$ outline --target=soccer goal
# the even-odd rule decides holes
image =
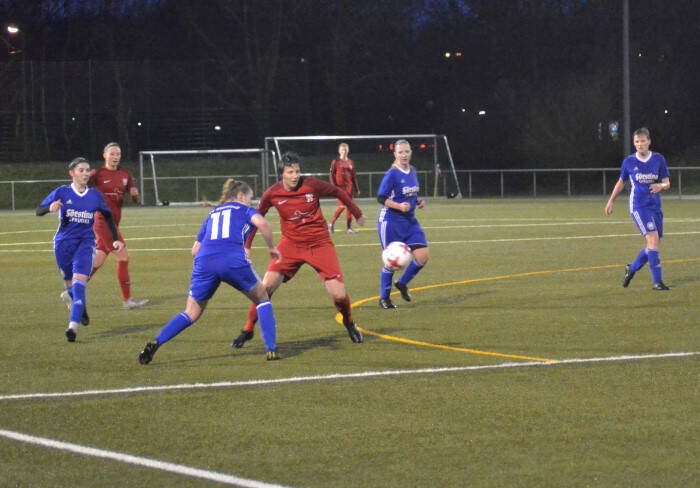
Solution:
[[[258,197],[265,188],[265,150],[261,148],[248,149],[178,150],[139,151],[139,182],[142,201],[145,205],[187,205],[210,204],[219,200],[223,183],[229,178],[242,180],[249,184]]]
[[[349,157],[355,163],[361,195],[365,197],[375,197],[383,176],[394,160],[393,151],[395,142],[400,139],[406,139],[411,145],[413,153],[411,164],[415,167],[419,177],[422,195],[431,195],[435,197],[462,198],[462,193],[446,135],[430,134],[400,134],[396,135],[325,135],[282,137],[265,137],[266,176],[272,180],[268,184],[276,180],[277,176],[276,168],[280,155],[287,151],[297,152],[302,158],[302,173],[327,180],[331,162],[338,156],[337,148],[342,141],[349,145]]]

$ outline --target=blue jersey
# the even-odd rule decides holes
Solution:
[[[60,200],[63,204],[58,213],[59,226],[54,237],[55,242],[72,239],[79,240],[90,240],[94,241],[95,237],[93,226],[95,219],[95,212],[99,211],[104,215],[112,215],[101,192],[88,187],[83,193],[78,192],[72,184],[59,187],[52,191],[41,203],[40,207],[47,207],[56,200]]]
[[[195,257],[195,261],[215,256],[219,259],[225,260],[227,266],[234,267],[248,266],[250,263],[245,253],[243,244],[254,227],[251,220],[254,215],[259,213],[256,209],[234,202],[228,202],[218,206],[211,211],[202,226],[197,236],[197,240],[201,245]]]
[[[380,185],[378,192],[378,196],[382,196],[397,203],[409,202],[410,206],[409,212],[395,212],[402,215],[408,218],[413,217],[417,204],[420,187],[419,188],[418,178],[415,169],[411,166],[407,173],[393,165],[385,174]],[[390,209],[383,207],[381,213]]]
[[[412,246],[427,246],[427,241],[423,231],[415,216],[415,210],[417,206],[420,187],[419,186],[417,174],[414,168],[410,167],[409,171],[405,172],[393,165],[385,174],[378,190],[378,195],[399,203],[409,202],[411,208],[407,213],[391,209],[385,205],[381,209],[378,216],[378,232],[382,249],[391,241],[400,241]]]
[[[630,190],[629,205],[631,214],[638,209],[644,209],[661,210],[661,199],[659,193],[653,194],[650,189],[650,185],[654,183],[660,183],[663,178],[669,178],[669,173],[665,159],[661,154],[656,153],[652,153],[649,159],[645,162],[638,159],[636,153],[629,156],[623,161],[620,176],[623,181],[629,181],[630,185]]]

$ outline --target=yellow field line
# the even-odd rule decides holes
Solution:
[[[473,354],[478,355],[552,363],[558,362],[558,360],[545,358],[541,358],[510,354],[449,346],[424,342],[383,334],[358,327],[362,333],[391,341],[413,345]],[[411,292],[427,290],[443,287],[491,281],[560,273],[567,273],[585,271],[591,271],[605,269],[620,268],[622,265],[604,265],[599,266],[572,268],[557,270],[547,270],[527,272],[491,277],[477,278],[452,282],[427,285],[421,287],[411,288]],[[674,264],[700,261],[700,257],[687,259],[665,260],[665,264]],[[376,296],[359,300],[352,304],[353,308],[365,303],[377,301],[380,297]],[[339,312],[335,318],[338,323],[342,324],[342,316]],[[390,295],[398,295],[400,292],[395,292]]]
[[[382,334],[373,331],[369,331],[362,328],[358,327],[364,334],[374,336],[391,341],[431,348],[470,353],[478,355],[492,356],[506,358],[541,362],[554,363],[558,362],[558,360],[501,353],[465,348],[455,347],[429,343],[407,339],[399,337]]]

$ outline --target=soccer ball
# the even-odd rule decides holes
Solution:
[[[394,241],[388,244],[382,252],[382,260],[385,267],[394,271],[404,268],[412,261],[413,256],[409,247],[403,242]]]

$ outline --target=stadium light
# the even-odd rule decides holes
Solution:
[[[22,32],[16,24],[6,24],[3,29],[3,35],[1,36],[0,37],[6,46],[9,54],[12,55],[21,53],[22,49],[15,46],[11,39],[16,37],[20,40],[19,36]],[[4,35],[5,33],[8,35]]]

